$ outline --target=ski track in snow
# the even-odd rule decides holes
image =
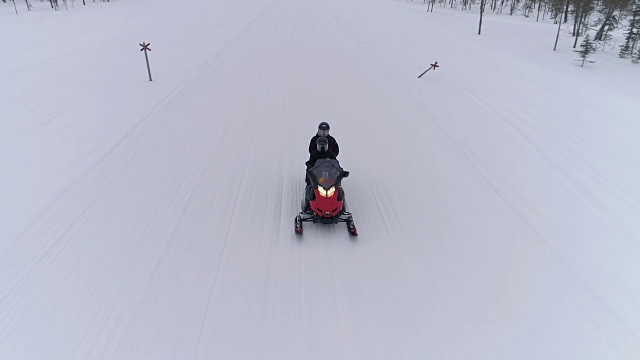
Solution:
[[[617,175],[619,164],[634,164],[637,147],[627,132],[612,132],[592,119],[609,114],[598,99],[610,96],[626,106],[619,117],[630,120],[639,103],[606,89],[580,88],[572,78],[493,49],[473,48],[476,67],[465,68],[465,53],[447,38],[429,37],[427,46],[414,46],[420,31],[437,29],[437,25],[423,24],[424,7],[388,1],[328,1],[259,0],[244,4],[226,2],[197,8],[202,14],[180,31],[167,31],[161,45],[195,50],[194,39],[214,39],[213,50],[193,60],[155,48],[150,61],[168,65],[150,88],[118,74],[140,64],[139,53],[119,60],[103,71],[98,67],[79,67],[69,60],[78,56],[92,64],[130,44],[130,36],[143,28],[130,23],[104,41],[79,48],[44,48],[48,54],[26,62],[15,60],[1,70],[0,81],[16,84],[58,69],[49,84],[27,84],[25,90],[10,95],[9,102],[47,99],[32,106],[13,107],[9,116],[27,121],[1,122],[0,148],[16,155],[53,132],[46,148],[83,133],[72,129],[82,113],[97,114],[100,106],[78,105],[63,94],[82,94],[97,104],[115,106],[102,95],[112,95],[124,102],[112,112],[125,117],[87,159],[87,166],[69,165],[70,175],[60,170],[48,191],[27,169],[16,170],[16,178],[33,177],[22,189],[9,180],[6,187],[22,193],[37,192],[32,208],[25,206],[0,246],[0,358],[17,359],[554,359],[639,358],[640,318],[636,306],[640,291],[634,281],[639,195],[630,176]],[[299,209],[308,140],[319,121],[328,120],[341,146],[340,163],[353,174],[342,183],[361,236],[350,238],[344,225],[328,226],[306,224],[301,238],[293,233],[293,219]],[[509,100],[528,98],[517,85],[527,80],[529,92],[557,91],[537,98],[543,103],[551,97],[567,96],[569,101],[594,101],[574,118],[554,119],[557,110]],[[415,80],[436,47],[443,57],[442,68]],[[153,92],[132,109],[132,94]],[[442,11],[441,16],[464,25],[465,17]],[[510,77],[499,77],[490,65],[510,71]],[[86,83],[88,78],[96,82],[114,81],[104,88]],[[488,69],[472,82],[466,80],[479,68]],[[88,130],[108,126],[89,120]],[[66,41],[85,41],[86,37],[78,33]],[[160,17],[168,21],[189,12]],[[108,20],[102,13],[90,21]],[[532,68],[547,75],[531,76]],[[32,155],[45,163],[46,155]]]

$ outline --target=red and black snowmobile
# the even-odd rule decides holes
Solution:
[[[344,192],[341,186],[341,182],[343,178],[348,177],[349,173],[341,168],[338,161],[334,159],[319,159],[312,168],[308,169],[306,174],[309,184],[305,190],[305,197],[302,202],[302,211],[295,217],[295,230],[296,234],[301,235],[303,231],[302,222],[309,222],[327,224],[333,224],[341,222],[346,223],[350,235],[357,236],[358,234],[352,215],[346,209],[344,197]]]

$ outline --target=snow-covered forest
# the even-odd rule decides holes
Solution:
[[[480,14],[478,34],[481,34],[482,24],[482,18],[487,11],[496,14],[520,15],[529,18],[535,18],[536,22],[547,19],[552,19],[554,23],[559,25],[554,50],[557,45],[557,39],[560,35],[560,24],[570,22],[572,27],[571,34],[574,39],[573,48],[578,46],[580,37],[588,35],[593,31],[593,35],[582,48],[583,57],[587,58],[591,53],[599,49],[603,51],[618,51],[619,58],[630,59],[634,63],[640,62],[640,48],[638,44],[640,37],[640,0],[502,0],[423,0],[423,2],[432,13],[434,5],[443,8],[460,9],[464,11],[474,11]],[[69,10],[69,2],[74,7],[79,0],[47,0],[52,10]],[[30,12],[33,8],[33,0],[24,0],[24,4]],[[621,45],[616,46],[618,42],[612,40],[618,32],[622,38]],[[11,0],[16,8],[16,14],[18,14],[17,6],[15,0]],[[583,51],[587,47],[593,47],[592,51]],[[86,5],[86,0],[82,0],[82,5]],[[103,2],[109,2],[109,0],[97,0]],[[39,0],[40,4],[46,0]]]

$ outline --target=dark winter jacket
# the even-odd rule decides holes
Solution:
[[[318,151],[317,149],[313,149],[313,151],[310,151],[310,158],[306,163],[307,169],[308,169],[312,168],[315,164],[316,161],[320,159],[336,159],[336,154],[330,149],[326,151],[322,152]]]
[[[330,150],[334,153],[335,157],[334,158],[338,156],[339,152],[339,147],[337,141],[331,135],[325,136],[328,140],[329,150]],[[317,146],[316,142],[317,140],[320,136],[319,135],[315,135],[311,140],[309,146],[309,152],[311,155],[312,151],[317,151]]]

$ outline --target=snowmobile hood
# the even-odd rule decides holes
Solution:
[[[310,179],[315,186],[322,186],[325,190],[329,190],[332,186],[339,186],[342,178],[343,170],[340,166],[338,161],[334,159],[321,159],[316,161],[315,166],[308,170],[307,173]]]

